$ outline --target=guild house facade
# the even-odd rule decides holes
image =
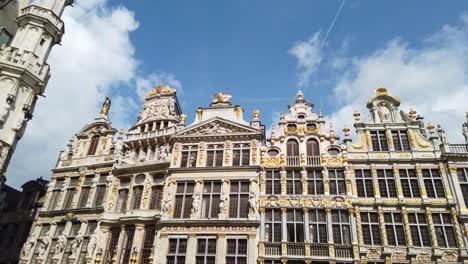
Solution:
[[[193,124],[186,123],[187,118],[180,107],[175,90],[166,85],[159,85],[146,96],[137,121],[126,131],[113,128],[109,115],[111,100],[107,97],[98,116],[74,135],[60,154],[48,185],[44,200],[20,254],[19,263],[143,263],[167,264],[342,263],[468,263],[467,249],[468,217],[468,144],[448,144],[443,128],[424,122],[414,109],[400,110],[400,99],[384,88],[378,88],[367,103],[368,113],[350,112],[350,119],[354,118],[355,135],[351,139],[350,127],[339,133],[300,91],[268,134],[260,119],[260,111],[255,109],[251,115],[245,115],[242,107],[231,102],[231,96],[223,93],[215,94],[208,105],[196,109]],[[461,126],[468,141],[468,121]]]

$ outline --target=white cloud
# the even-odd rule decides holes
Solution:
[[[322,56],[320,51],[321,47],[320,32],[315,32],[308,40],[302,41],[293,46],[288,52],[296,58],[298,62],[297,66],[300,72],[299,75],[299,86],[302,87],[306,85],[310,81],[310,77],[320,64],[322,60]]]
[[[342,127],[344,123],[352,124],[352,115],[356,107],[361,110],[363,117],[367,112],[365,105],[368,98],[374,94],[374,89],[378,87],[387,87],[392,94],[400,97],[402,101],[401,109],[407,111],[412,105],[425,119],[426,123],[431,122],[442,125],[446,131],[449,141],[456,143],[462,142],[461,125],[464,121],[464,115],[468,108],[468,45],[467,16],[463,14],[460,25],[452,26],[446,25],[423,41],[422,47],[415,49],[402,40],[396,39],[391,41],[384,47],[366,56],[350,59],[351,67],[342,73],[334,89],[334,94],[341,106],[330,118]]]
[[[123,7],[110,8],[106,0],[78,0],[73,7],[67,7],[63,17],[66,27],[66,32],[63,38],[61,46],[55,46],[48,61],[51,66],[52,76],[45,93],[47,97],[39,99],[33,118],[30,122],[25,134],[19,144],[7,173],[8,184],[18,187],[27,180],[42,176],[46,178],[50,177],[50,170],[55,164],[59,151],[65,147],[67,140],[85,124],[90,122],[95,118],[106,95],[119,94],[127,94],[123,91],[116,91],[112,88],[121,85],[130,87],[129,83],[136,78],[136,71],[138,63],[134,56],[134,48],[129,38],[129,33],[137,29],[138,24],[132,12]],[[138,108],[130,96],[112,96],[113,102],[111,110],[111,118],[115,127],[128,127],[128,119],[125,114],[129,108]]]

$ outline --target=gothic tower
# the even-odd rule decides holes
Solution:
[[[64,23],[60,18],[66,6],[72,4],[74,0],[37,0],[35,3],[23,9],[17,19],[18,30],[10,43],[1,47],[0,52],[0,172],[3,176],[16,146],[24,131],[27,122],[31,119],[36,101],[38,96],[43,94],[50,77],[50,67],[46,62],[52,48],[56,44],[60,43],[64,30]]]

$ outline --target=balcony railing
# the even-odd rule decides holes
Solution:
[[[326,258],[330,257],[330,250],[334,250],[334,257],[341,259],[353,259],[352,245],[336,245],[324,243],[302,243],[286,242],[282,243],[278,242],[274,243],[268,242],[264,242],[265,256],[282,256],[282,249],[286,249],[286,256],[300,257],[301,256],[310,256],[316,258]]]
[[[265,245],[265,255],[274,256],[280,256],[281,254],[281,243],[264,243]]]
[[[464,153],[468,154],[468,144],[450,144],[449,147],[450,152],[455,153]]]
[[[173,127],[170,127],[153,131],[144,132],[133,134],[127,134],[127,140],[134,140],[150,138],[163,135],[171,134],[177,131],[175,126],[171,126]]]
[[[311,246],[311,256],[316,257],[329,257],[329,244],[317,243],[313,243],[309,246]]]
[[[300,157],[298,156],[287,156],[286,159],[287,166],[299,166],[301,165],[300,161]]]
[[[320,156],[307,156],[307,166],[321,166],[321,160]]]
[[[353,256],[352,246],[350,245],[334,245],[335,252],[335,256],[336,258],[347,259],[352,258]]]
[[[286,243],[287,253],[288,256],[304,256],[305,254],[305,250],[306,244],[304,243]]]

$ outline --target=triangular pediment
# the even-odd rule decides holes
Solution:
[[[177,137],[197,136],[195,137],[203,136],[221,136],[226,135],[253,134],[260,134],[261,131],[246,125],[227,120],[219,117],[216,117],[188,127],[187,127],[176,134],[176,138]]]

